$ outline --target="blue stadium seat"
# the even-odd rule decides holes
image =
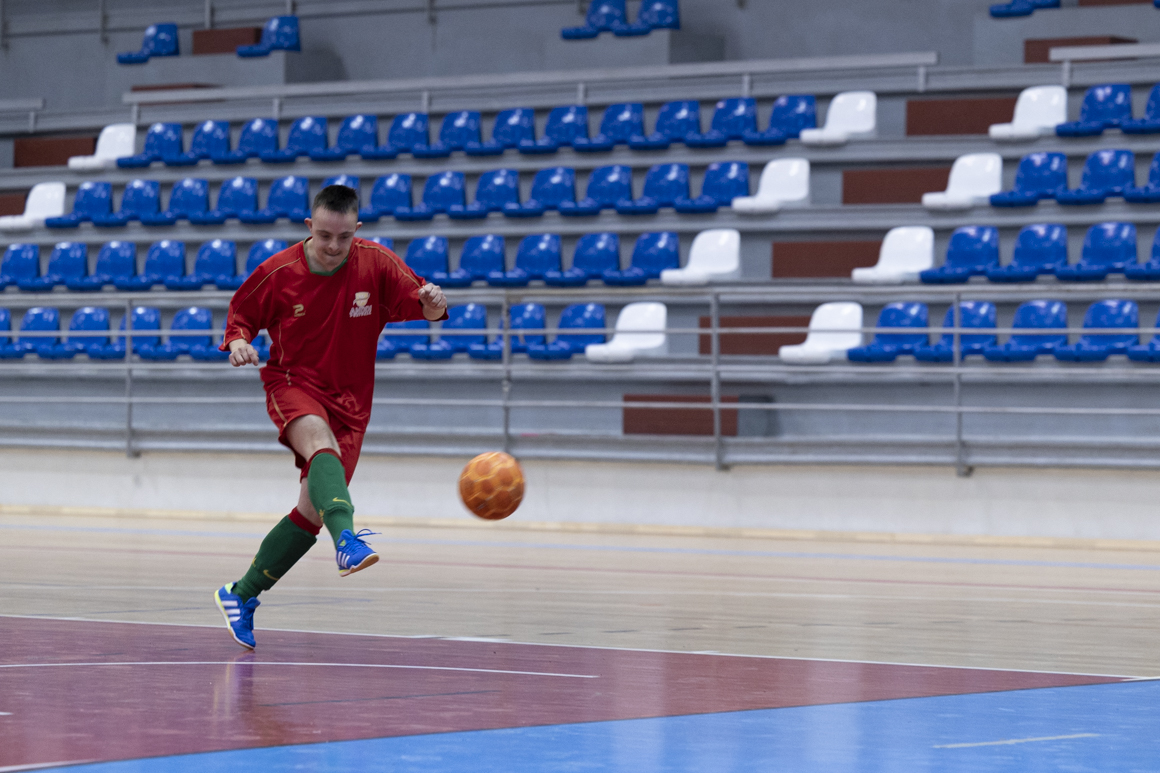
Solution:
[[[356,192],[361,194],[361,181],[359,177],[345,174],[341,174],[325,178],[321,184],[321,188],[325,188],[334,185],[344,186],[350,188]]]
[[[1011,263],[1005,266],[998,266],[987,269],[986,277],[993,282],[1015,282],[1034,281],[1039,275],[1052,274],[1059,268],[1067,265],[1068,256],[1067,229],[1064,225],[1047,223],[1024,226],[1018,235]]]
[[[363,222],[375,222],[385,216],[393,216],[397,209],[402,208],[409,210],[412,205],[412,179],[410,174],[391,173],[377,178],[373,184],[368,205],[360,209],[359,216]]]
[[[415,146],[428,146],[429,128],[428,114],[412,112],[395,116],[388,131],[386,142],[378,148],[363,150],[361,154],[362,158],[368,160],[388,160],[396,158],[400,152],[411,152]]]
[[[1160,84],[1156,84],[1150,91],[1144,114],[1141,118],[1122,119],[1119,127],[1124,134],[1150,134],[1160,132]]]
[[[472,344],[486,344],[486,335],[441,335],[437,340],[429,344],[417,343],[411,346],[411,356],[416,359],[433,360],[441,360],[450,359],[455,353],[466,352]],[[475,303],[461,305],[448,308],[448,318],[442,322],[441,331],[484,330],[488,327],[486,309],[483,305]]]
[[[261,118],[254,118],[242,127],[236,149],[232,151],[221,153],[211,153],[212,163],[221,165],[240,164],[251,158],[259,158],[262,153],[270,153],[277,152],[279,145],[278,123],[275,119]]]
[[[91,275],[67,278],[65,283],[70,291],[98,291],[109,285],[113,285],[117,279],[128,279],[136,274],[136,244],[132,242],[113,240],[102,245],[95,263],[94,271]]]
[[[626,165],[612,165],[594,169],[590,174],[585,198],[575,203],[564,201],[559,206],[560,214],[566,216],[596,216],[605,208],[614,209],[620,201],[632,201],[632,169]]]
[[[579,152],[611,151],[617,144],[627,144],[630,137],[642,135],[644,131],[643,114],[643,103],[622,103],[611,105],[605,110],[598,133],[590,138],[576,138],[573,142],[573,148]]]
[[[1058,279],[1066,281],[1103,281],[1109,273],[1122,273],[1130,266],[1137,263],[1137,232],[1134,224],[1122,222],[1105,222],[1092,225],[1086,233],[1081,257],[1077,264],[1062,266],[1056,269],[1055,275]]]
[[[643,0],[635,23],[630,25],[613,25],[612,32],[619,37],[629,37],[646,35],[655,29],[680,29],[679,10],[677,0]]]
[[[1149,261],[1142,263],[1128,263],[1124,270],[1125,275],[1129,280],[1144,281],[1160,281],[1160,229],[1158,229],[1151,246]]]
[[[270,18],[263,27],[259,44],[238,46],[235,51],[239,57],[248,58],[267,56],[274,50],[300,51],[299,21],[296,15],[283,15]]]
[[[642,233],[636,240],[629,268],[622,270],[608,270],[603,273],[602,278],[605,284],[617,286],[632,286],[643,285],[650,279],[657,279],[663,270],[679,268],[679,238],[675,232]]]
[[[544,345],[545,339],[544,335],[524,334],[516,334],[516,330],[544,330],[546,325],[546,314],[543,305],[535,303],[514,304],[509,310],[510,327],[512,332],[510,339],[510,349],[513,354],[525,352],[530,344]],[[502,359],[504,344],[503,335],[498,335],[490,343],[474,343],[469,345],[468,354],[472,359],[489,360],[497,360]]]
[[[1096,136],[1102,134],[1105,129],[1118,128],[1123,121],[1131,119],[1131,87],[1127,84],[1107,84],[1090,87],[1086,92],[1081,105],[1079,120],[1056,125],[1056,135],[1063,137],[1073,137]]]
[[[945,284],[966,282],[971,276],[985,275],[988,270],[999,266],[999,237],[997,228],[990,226],[964,226],[955,230],[951,236],[944,265],[920,272],[921,282]]]
[[[168,157],[176,158],[181,156],[183,152],[183,138],[181,124],[157,122],[153,124],[146,134],[142,153],[117,159],[117,166],[121,168],[142,168]]]
[[[1124,334],[1082,334],[1075,343],[1058,346],[1053,350],[1054,357],[1060,361],[1089,362],[1104,361],[1112,354],[1127,354],[1128,348],[1139,344],[1139,316],[1137,302],[1129,300],[1102,300],[1091,304],[1085,314],[1083,325],[1085,329],[1123,328],[1132,331]]]
[[[699,134],[689,134],[684,141],[691,147],[707,148],[724,147],[729,140],[743,140],[746,131],[757,132],[755,99],[748,97],[738,97],[720,100],[716,106],[709,131]]]
[[[20,333],[42,333],[57,332],[56,336],[20,335],[11,343],[0,346],[0,359],[16,359],[23,358],[25,354],[43,349],[50,350],[59,343],[60,319],[59,309],[48,307],[32,307],[27,310],[21,320]]]
[[[1128,347],[1126,353],[1129,360],[1140,362],[1160,362],[1160,333],[1154,335],[1145,343],[1133,345]],[[1153,326],[1155,328],[1160,328],[1160,314],[1158,314],[1157,319]],[[3,320],[0,318],[0,329],[3,329]]]
[[[1037,9],[1048,8],[1060,8],[1060,0],[1010,0],[1010,2],[990,6],[990,15],[995,18],[1005,18],[1029,16]]]
[[[522,141],[535,142],[535,116],[533,108],[512,108],[500,112],[496,117],[492,132],[492,139],[486,142],[469,141],[463,148],[468,156],[486,156],[501,155],[508,149],[517,148]]]
[[[960,305],[960,328],[995,329],[997,325],[997,310],[994,303],[987,301],[962,301]],[[944,333],[935,344],[924,343],[914,348],[913,353],[917,360],[925,362],[954,362],[954,333]],[[959,345],[961,358],[976,354],[982,355],[985,348],[997,344],[997,338],[994,333],[984,334],[973,334],[961,333]],[[943,322],[943,327],[954,327],[954,306],[947,310]]]
[[[702,195],[694,199],[688,198],[677,198],[674,203],[675,210],[680,213],[713,213],[720,207],[729,207],[736,196],[749,196],[749,173],[748,164],[737,161],[723,161],[710,164],[705,171],[702,183]]]
[[[784,144],[788,139],[797,139],[803,129],[816,128],[816,99],[814,95],[783,95],[774,101],[769,126],[766,131],[745,130],[741,136],[745,144],[753,146],[768,146]]]
[[[446,115],[442,122],[438,140],[428,145],[420,143],[413,146],[411,152],[417,158],[447,158],[453,151],[464,150],[466,145],[472,142],[479,143],[481,139],[480,132],[481,117],[478,111],[465,110]]]
[[[46,272],[43,276],[20,279],[16,283],[20,290],[32,292],[47,292],[58,286],[65,285],[68,279],[86,276],[88,272],[87,253],[87,245],[81,242],[61,242],[56,244],[50,255]]]
[[[138,353],[143,360],[171,361],[183,354],[192,355],[195,349],[200,353],[205,353],[214,346],[210,333],[213,327],[212,314],[208,308],[194,306],[179,310],[175,315],[170,325],[170,331],[167,341],[151,349],[142,348]]]
[[[327,118],[320,116],[307,116],[297,120],[291,125],[285,146],[281,150],[264,151],[258,155],[264,163],[290,163],[300,157],[309,156],[311,151],[327,149],[328,135]]]
[[[485,281],[492,272],[504,273],[506,264],[506,250],[504,237],[496,235],[486,234],[471,237],[465,242],[460,255],[459,266],[455,271],[449,273],[441,271],[433,272],[431,281],[444,287],[468,287],[475,281]]]
[[[1057,333],[1014,333],[1002,344],[984,347],[983,355],[988,361],[1003,362],[1022,362],[1031,361],[1041,354],[1050,354],[1058,346],[1066,346],[1069,338],[1065,332]],[[1068,325],[1066,303],[1056,300],[1033,300],[1021,304],[1016,310],[1011,327],[1017,329],[1065,329]]]
[[[249,250],[242,280],[248,277],[262,263],[274,255],[288,248],[287,241],[276,239],[268,239],[254,243]]]
[[[504,272],[490,272],[487,279],[489,285],[504,287],[524,287],[533,279],[543,280],[548,271],[559,271],[561,267],[561,240],[559,235],[553,234],[529,235],[521,240],[517,251],[514,268]]]
[[[1149,168],[1147,180],[1144,186],[1140,187],[1133,185],[1123,190],[1123,195],[1126,201],[1132,203],[1160,203],[1160,153],[1155,153]]]
[[[0,307],[0,350],[12,343],[11,336],[6,334],[11,332],[11,316],[8,309]]]
[[[230,152],[230,122],[224,121],[206,120],[196,127],[192,136],[188,152],[173,156],[163,156],[162,161],[168,166],[190,166],[198,164],[202,160],[211,159],[215,156],[227,156]]]
[[[204,212],[194,212],[189,215],[190,223],[197,225],[219,225],[231,218],[239,218],[243,215],[250,217],[255,215],[258,209],[258,184],[256,179],[239,176],[222,183],[217,202],[217,208]]]
[[[161,343],[159,335],[150,335],[154,331],[159,331],[161,318],[159,309],[152,307],[137,306],[132,309],[132,332],[133,350],[137,354],[155,349]],[[123,335],[108,344],[89,347],[87,354],[92,359],[103,359],[107,360],[124,359],[127,345],[127,336]],[[126,331],[126,321],[123,315],[119,327],[120,331]]]
[[[545,282],[550,286],[577,287],[585,285],[591,279],[601,279],[605,272],[620,270],[620,251],[619,236],[614,233],[593,233],[583,235],[578,239],[573,255],[571,267],[565,271],[549,271],[545,273]]]
[[[35,244],[9,244],[5,250],[3,257],[0,261],[0,291],[14,285],[20,281],[34,278],[40,276],[40,247]]]
[[[1062,205],[1102,204],[1108,196],[1122,196],[1127,189],[1135,187],[1135,163],[1134,154],[1127,150],[1100,150],[1089,155],[1085,163],[1079,189],[1059,192],[1055,197],[1057,202]]]
[[[622,200],[616,204],[616,211],[623,215],[655,214],[661,206],[674,206],[677,199],[689,199],[689,172],[687,163],[656,164],[649,171],[646,176],[641,197],[632,201]]]
[[[394,249],[394,240],[390,237],[375,236],[373,237],[366,237],[367,241],[373,242],[393,251]]]
[[[150,245],[142,272],[138,275],[114,279],[114,286],[120,291],[142,291],[151,289],[154,285],[162,285],[168,280],[185,276],[185,242],[170,240],[161,240]]]
[[[107,347],[110,343],[108,335],[96,336],[71,335],[54,345],[38,347],[37,353],[40,358],[53,360],[72,359],[79,353],[87,353],[91,350]],[[78,309],[73,313],[68,326],[70,333],[93,332],[101,332],[108,333],[110,329],[110,317],[108,309],[88,306]]]
[[[78,188],[74,200],[72,213],[59,217],[46,218],[45,225],[49,228],[71,228],[78,227],[81,222],[91,221],[93,217],[97,215],[107,216],[112,214],[112,187],[110,182],[90,181],[83,181]]]
[[[927,330],[929,324],[928,309],[925,303],[917,302],[895,302],[887,305],[880,311],[875,328],[922,328],[920,333],[875,333],[870,345],[850,348],[847,352],[847,358],[852,362],[892,362],[901,354],[914,355],[916,348],[929,344],[929,336]]]
[[[396,219],[406,221],[418,221],[431,220],[435,214],[446,213],[452,205],[465,206],[465,182],[463,172],[445,171],[429,176],[425,182],[422,202],[411,208],[400,207],[395,210]]]
[[[334,145],[328,148],[310,150],[309,157],[315,161],[341,161],[352,155],[360,155],[364,152],[376,149],[378,145],[377,117],[369,114],[361,114],[347,117],[340,126]]]
[[[519,142],[518,151],[525,154],[548,154],[557,152],[562,146],[571,146],[575,139],[588,137],[588,112],[586,107],[581,105],[555,107],[549,114],[543,136],[537,140],[526,139]]]
[[[166,210],[162,212],[141,214],[140,219],[144,225],[152,226],[173,225],[180,219],[191,219],[196,214],[206,215],[208,208],[208,183],[205,179],[185,178],[172,185],[169,204]]]
[[[384,334],[380,339],[377,346],[376,359],[392,359],[399,353],[403,352],[410,353],[413,346],[417,344],[428,345],[431,337],[426,333],[430,328],[430,323],[426,320],[411,320],[402,322],[387,323],[384,328]],[[396,331],[394,330],[411,331],[424,331],[424,334],[412,333],[390,333],[385,331]]]
[[[157,23],[147,27],[144,33],[141,49],[135,52],[125,52],[117,54],[117,61],[121,64],[143,64],[153,57],[179,56],[179,48],[178,27],[176,23]]]
[[[243,224],[269,224],[284,217],[297,224],[309,216],[309,182],[306,177],[288,176],[274,180],[271,184],[265,208],[256,212],[238,212],[238,218]]]
[[[126,185],[122,197],[120,210],[116,213],[105,215],[92,215],[92,225],[99,227],[121,227],[133,220],[139,220],[142,215],[160,213],[160,184],[156,181],[136,179],[131,181]]]
[[[534,177],[528,199],[521,204],[517,202],[505,205],[503,209],[504,215],[510,217],[538,217],[550,209],[560,209],[563,203],[575,203],[575,171],[569,167],[554,167],[539,170]]]
[[[208,285],[215,285],[220,289],[227,290],[236,289],[242,284],[242,277],[237,276],[236,263],[237,253],[236,242],[217,239],[202,244],[196,256],[193,270],[186,276],[168,278],[164,283],[167,289],[181,291],[197,291]]]
[[[625,0],[593,0],[589,3],[585,25],[579,27],[565,28],[561,30],[561,37],[566,40],[574,40],[595,38],[602,31],[611,31],[615,28],[626,28],[628,24],[625,4]]]
[[[1061,153],[1036,152],[1024,156],[1021,160],[1016,172],[1013,190],[991,195],[990,200],[991,206],[1004,207],[1014,207],[1035,205],[1043,198],[1054,198],[1067,190],[1067,160],[1065,155]]]
[[[489,213],[503,211],[507,205],[519,207],[519,178],[517,170],[507,169],[500,169],[482,173],[478,181],[474,201],[469,205],[454,204],[449,207],[447,213],[451,219],[465,220],[486,218]]]
[[[438,236],[429,236],[413,239],[408,246],[404,262],[419,276],[429,281],[433,281],[432,277],[438,272],[447,274],[449,265],[448,254],[448,241],[446,237]]]
[[[686,137],[691,134],[697,135],[701,133],[699,101],[674,101],[663,104],[658,113],[654,132],[646,136],[642,134],[630,137],[628,143],[630,148],[638,150],[659,150],[666,149],[674,142],[684,142]]]
[[[587,344],[604,343],[606,339],[605,333],[561,333],[549,344],[528,343],[527,352],[530,359],[543,360],[569,360],[574,354],[583,353]],[[560,330],[602,329],[606,327],[604,305],[592,303],[582,303],[567,306],[562,312],[557,327]]]

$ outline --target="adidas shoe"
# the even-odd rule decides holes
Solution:
[[[362,538],[376,533],[364,528],[354,535],[349,529],[343,529],[336,545],[336,562],[338,566],[340,576],[346,576],[370,566],[380,560],[378,555]]]
[[[254,649],[256,644],[253,632],[253,615],[260,602],[255,596],[243,603],[238,595],[232,593],[235,583],[228,583],[216,591],[214,598],[216,605],[222,613],[233,638],[237,643],[249,649]]]

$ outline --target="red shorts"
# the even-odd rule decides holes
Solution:
[[[306,461],[289,443],[285,435],[286,426],[294,420],[306,415],[318,416],[327,422],[337,441],[346,480],[349,485],[358,461],[365,432],[354,430],[333,418],[322,403],[297,387],[281,384],[267,384],[266,389],[268,414],[279,430],[279,442],[294,451],[296,467],[303,469],[304,478]]]

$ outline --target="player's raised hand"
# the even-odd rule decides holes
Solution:
[[[230,355],[229,360],[230,364],[236,367],[247,364],[260,365],[260,360],[256,350],[253,346],[241,339],[236,339],[230,342]]]
[[[430,319],[439,319],[445,313],[447,306],[447,300],[441,288],[437,285],[428,283],[421,287],[418,294],[418,298],[424,309],[424,316]]]

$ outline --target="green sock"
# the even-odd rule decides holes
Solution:
[[[316,454],[311,460],[307,477],[308,494],[311,501],[337,546],[341,532],[345,529],[353,530],[353,514],[354,510],[346,483],[343,465],[337,455],[332,451],[324,451]]]
[[[315,543],[316,537],[295,524],[288,517],[284,517],[271,530],[264,539],[251,565],[243,577],[236,583],[233,592],[240,596],[243,602],[272,587]]]

